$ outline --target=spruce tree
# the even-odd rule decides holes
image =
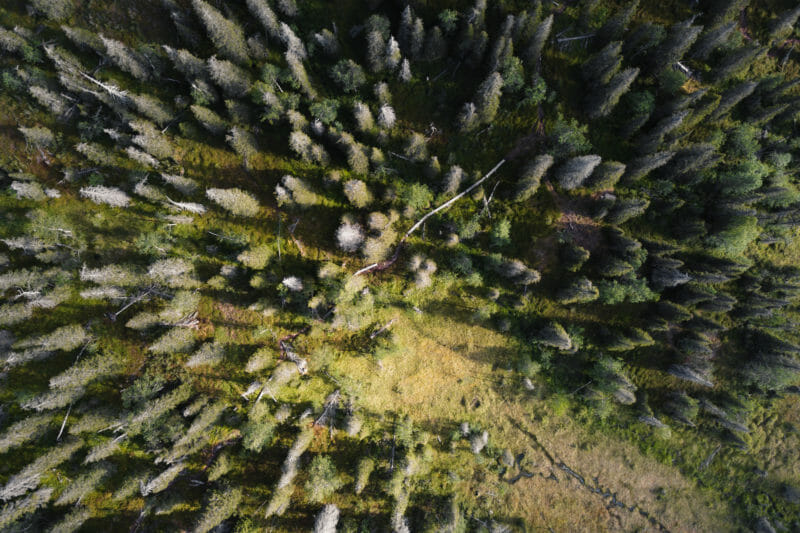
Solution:
[[[547,171],[552,165],[554,161],[552,156],[547,154],[538,156],[523,167],[514,198],[515,201],[524,201],[533,196],[538,188],[542,179]]]
[[[620,72],[612,78],[606,86],[599,88],[592,92],[587,99],[587,114],[592,119],[604,117],[610,114],[619,101],[623,94],[627,92],[639,73],[639,68],[630,68]]]
[[[581,186],[586,179],[591,175],[594,170],[601,162],[602,158],[597,155],[588,155],[575,157],[567,161],[560,167],[556,171],[554,177],[564,190],[572,190]]]
[[[495,72],[486,78],[478,89],[475,96],[477,118],[480,123],[487,124],[491,123],[494,119],[499,109],[501,93],[503,85],[503,78],[499,73]]]
[[[530,40],[525,47],[523,54],[524,59],[533,71],[539,71],[536,67],[539,63],[542,51],[551,31],[554,19],[552,14],[539,24]]]
[[[248,61],[248,49],[242,28],[234,22],[226,18],[216,9],[203,0],[192,0],[192,6],[205,27],[212,41],[221,54],[232,61],[241,64]]]
[[[690,51],[690,56],[703,61],[707,60],[712,53],[726,41],[737,26],[737,20],[728,22],[710,28],[700,35],[694,44]]]
[[[640,4],[640,0],[631,0],[626,6],[621,8],[616,14],[608,19],[604,25],[599,28],[595,35],[595,39],[601,43],[617,40],[621,39],[629,24]]]
[[[607,84],[616,73],[618,72],[622,62],[622,58],[620,54],[622,46],[622,41],[615,41],[610,43],[598,52],[589,58],[582,66],[582,73],[584,80],[594,85],[600,85]]]

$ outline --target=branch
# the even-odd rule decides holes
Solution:
[[[396,320],[396,318],[392,318],[388,323],[381,327],[370,335],[370,339],[374,339],[375,338],[382,333],[388,330],[393,324]]]

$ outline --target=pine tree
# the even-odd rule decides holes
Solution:
[[[70,17],[75,10],[75,6],[72,0],[30,0],[30,5],[37,11],[44,14],[49,19],[55,21],[59,21]]]
[[[0,435],[0,453],[3,454],[43,435],[48,428],[51,427],[53,422],[52,415],[46,413],[28,416],[6,428],[2,435]]]
[[[394,127],[396,119],[395,113],[393,108],[389,104],[385,104],[380,107],[378,118],[378,123],[379,127],[386,130],[390,130]]]
[[[720,83],[730,78],[739,72],[746,69],[760,57],[766,53],[768,48],[764,46],[752,45],[745,45],[728,53],[713,70],[711,77],[712,81],[716,83]]]
[[[398,43],[391,34],[387,42],[384,54],[384,59],[386,67],[391,71],[394,71],[400,64],[402,57],[401,51]]]
[[[113,63],[123,70],[129,73],[139,80],[144,81],[150,79],[150,73],[145,59],[138,54],[134,52],[123,43],[100,35],[100,38],[105,48],[106,53]]]
[[[247,94],[251,86],[251,81],[247,72],[229,61],[212,56],[208,61],[208,69],[212,79],[223,91],[228,96],[234,98],[239,98]]]
[[[800,17],[800,5],[794,8],[783,12],[777,18],[770,26],[770,36],[777,41],[785,38],[791,35],[795,25]]]
[[[607,21],[595,34],[595,39],[602,43],[621,39],[630,22],[638,9],[640,2],[639,0],[632,0],[616,14]]]
[[[414,162],[423,162],[428,158],[427,141],[425,136],[418,132],[411,132],[408,138],[404,151],[405,155]]]
[[[529,65],[538,65],[542,51],[551,31],[554,19],[552,14],[539,24],[524,51],[524,58],[533,72],[538,72],[538,68],[533,68]]]
[[[358,208],[363,208],[369,205],[373,200],[373,196],[365,182],[357,179],[353,179],[344,184],[344,192],[349,202]]]
[[[676,152],[667,151],[662,152],[658,152],[643,156],[633,160],[628,165],[626,171],[623,177],[625,183],[634,183],[652,171],[665,165],[673,158]]]
[[[308,185],[304,180],[290,175],[286,175],[282,177],[280,184],[276,186],[276,195],[279,205],[291,205],[303,208],[312,206],[320,203],[321,199]]]
[[[582,73],[584,80],[595,85],[603,85],[608,83],[614,75],[618,72],[622,62],[622,58],[620,54],[622,46],[621,41],[615,41],[610,43],[598,52],[589,58],[582,66]]]
[[[73,438],[61,444],[51,448],[17,473],[9,477],[7,482],[0,490],[0,499],[5,501],[22,496],[38,487],[42,477],[49,470],[56,467],[68,459],[83,446],[83,441]]]
[[[491,123],[494,119],[499,109],[500,103],[500,98],[503,85],[503,78],[499,73],[495,72],[486,78],[478,89],[475,96],[476,110],[477,118],[480,123],[487,124]]]
[[[121,190],[116,188],[97,185],[93,186],[84,187],[80,189],[80,195],[87,198],[96,203],[109,205],[113,207],[127,207],[130,202],[130,197]]]
[[[326,504],[316,517],[313,533],[336,533],[337,529],[336,528],[339,518],[339,508],[332,504]]]
[[[375,126],[373,116],[368,106],[360,101],[356,101],[353,105],[353,111],[356,124],[358,130],[364,132],[370,132]]]
[[[535,193],[539,186],[542,179],[547,171],[552,165],[554,160],[552,156],[547,154],[538,156],[527,164],[522,170],[514,199],[516,201],[524,201],[530,198]]]
[[[358,251],[363,243],[364,239],[364,234],[362,226],[359,224],[344,216],[341,226],[337,229],[336,236],[337,244],[343,251],[352,253]]]
[[[693,19],[689,19],[675,24],[671,26],[665,40],[657,47],[653,51],[649,60],[652,70],[661,70],[672,67],[675,62],[680,61],[697,39],[703,28],[702,26],[692,26]]]
[[[738,22],[734,20],[729,22],[712,27],[701,34],[690,51],[690,56],[699,60],[707,60],[714,50],[721,46],[729,37],[737,26]]]
[[[330,75],[336,84],[346,93],[353,93],[358,91],[360,87],[366,83],[366,76],[362,68],[350,58],[346,60],[342,60],[337,63],[331,68]]]
[[[237,63],[242,64],[248,61],[248,49],[242,28],[234,22],[227,19],[217,10],[203,0],[192,0],[192,6],[205,27],[213,43],[223,56]]]
[[[213,134],[218,135],[224,134],[227,130],[228,125],[226,121],[216,113],[209,108],[198,105],[191,105],[190,109],[196,120],[207,130]]]
[[[596,119],[609,115],[616,105],[623,94],[627,92],[639,73],[639,68],[629,68],[615,75],[607,85],[594,91],[587,99],[588,116],[592,119]]]
[[[567,190],[572,190],[581,186],[586,179],[591,175],[594,170],[601,162],[602,158],[597,155],[587,155],[572,158],[563,164],[556,172],[554,177],[562,187]]]
[[[198,523],[194,528],[195,533],[206,533],[219,525],[225,520],[236,513],[243,496],[243,490],[239,487],[226,487],[221,490],[213,491],[210,495],[202,515]]]
[[[186,469],[185,465],[179,463],[168,468],[153,478],[146,484],[141,487],[141,492],[142,496],[146,496],[166,490],[179,475]]]
[[[39,104],[48,109],[57,117],[61,117],[65,115],[69,107],[65,98],[59,94],[53,92],[45,88],[35,85],[31,85],[28,89],[30,93],[39,103]]]
[[[424,47],[423,57],[425,61],[432,62],[443,59],[447,53],[447,43],[439,26],[435,26],[428,31],[427,38]]]
[[[571,338],[560,324],[556,322],[552,322],[539,331],[535,339],[541,344],[561,350],[570,350],[573,346]]]
[[[403,59],[398,75],[398,77],[402,82],[407,83],[412,80],[412,73],[410,67],[410,63],[407,59]]]
[[[713,120],[719,119],[729,112],[739,103],[753,93],[758,85],[758,82],[748,80],[734,86],[723,93],[717,106],[714,110],[710,117]]]
[[[425,31],[422,19],[417,17],[414,22],[410,32],[408,48],[408,54],[413,60],[417,60],[421,59],[425,40]]]
[[[626,199],[618,199],[606,217],[607,221],[613,224],[621,224],[633,217],[641,215],[649,206],[649,200],[642,198],[628,198]]]
[[[367,34],[366,41],[366,59],[369,70],[374,73],[380,72],[386,68],[386,55],[385,57],[386,44],[380,31],[374,30]]]
[[[585,278],[579,278],[568,286],[558,291],[555,298],[563,305],[567,305],[575,303],[586,303],[598,299],[599,295],[599,291],[589,279]]]
[[[240,127],[234,126],[226,137],[226,140],[233,150],[243,159],[245,168],[250,168],[250,162],[258,153],[258,144],[255,135]]]
[[[48,149],[53,147],[56,141],[55,137],[51,130],[45,127],[40,126],[36,126],[28,128],[21,126],[18,128],[25,138],[26,143],[39,148]]]
[[[96,489],[101,482],[111,473],[109,466],[103,465],[99,465],[88,471],[72,481],[55,502],[56,505],[65,505],[72,504],[77,502]]]
[[[464,178],[464,174],[463,170],[460,166],[452,165],[443,179],[442,190],[445,194],[450,195],[457,193]]]
[[[258,214],[260,207],[257,200],[249,193],[237,188],[219,189],[221,188],[212,188],[206,190],[206,196],[213,201],[234,215],[246,217],[252,217]]]
[[[369,478],[375,467],[375,463],[373,459],[369,457],[364,457],[359,460],[356,471],[355,482],[355,493],[358,495],[366,488]]]
[[[595,190],[602,190],[613,189],[626,170],[626,165],[616,161],[606,161],[597,166],[589,179],[588,185]]]

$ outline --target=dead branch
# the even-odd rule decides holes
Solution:
[[[396,320],[396,318],[392,318],[388,323],[381,327],[370,335],[370,339],[375,339],[377,336],[386,331],[391,327]]]

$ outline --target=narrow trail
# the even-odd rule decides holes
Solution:
[[[561,461],[556,460],[546,447],[542,444],[534,433],[522,426],[518,420],[508,417],[516,429],[528,436],[533,442],[536,448],[544,454],[550,464],[551,468],[556,468],[561,470],[571,477],[578,481],[581,487],[609,502],[605,505],[607,509],[618,508],[625,510],[631,513],[637,513],[660,531],[669,532],[668,527],[646,510],[640,508],[638,504],[629,505],[617,498],[617,493],[599,483],[598,478],[593,478],[592,483],[587,483],[586,478]],[[519,469],[519,473],[507,481],[513,485],[523,477],[530,478],[538,475],[544,479],[559,482],[558,478],[552,471],[548,477],[541,473],[532,473],[524,471],[519,464],[524,455],[520,454],[516,457],[515,464]]]

